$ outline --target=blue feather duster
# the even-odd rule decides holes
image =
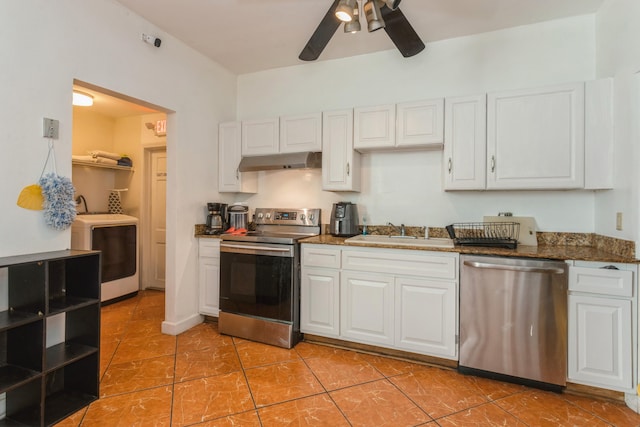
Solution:
[[[38,184],[42,187],[42,191],[44,198],[44,213],[46,224],[58,230],[63,230],[69,227],[75,219],[76,215],[76,207],[74,197],[75,189],[70,179],[53,173],[45,174],[40,180]]]

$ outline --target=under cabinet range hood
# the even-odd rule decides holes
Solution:
[[[300,169],[321,168],[322,164],[322,152],[302,152],[300,153],[288,153],[250,157],[243,157],[239,165],[239,172],[245,172],[287,169]]]

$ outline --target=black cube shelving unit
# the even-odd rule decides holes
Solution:
[[[67,250],[0,258],[0,393],[6,394],[6,412],[0,426],[51,426],[97,399],[99,395],[100,305],[100,251]],[[49,320],[57,328],[48,329]],[[64,332],[60,327],[64,323]]]

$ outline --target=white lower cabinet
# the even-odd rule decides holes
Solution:
[[[458,254],[411,250],[371,248],[302,244],[301,316],[301,331],[305,333],[395,349],[449,359],[457,359]]]
[[[339,337],[339,321],[340,283],[338,270],[308,267],[303,269],[301,284],[301,331],[334,338]]]
[[[456,337],[457,333],[457,302],[456,281],[430,280],[401,277],[396,279],[395,310],[397,314],[395,330],[395,346],[400,349],[452,359],[457,359]]]
[[[357,341],[388,346],[394,346],[394,277],[380,274],[372,274],[350,271],[343,271],[341,279],[341,303],[340,320],[341,336],[347,339],[352,339]]]
[[[220,260],[220,239],[201,238],[199,242],[198,273],[199,271],[199,313],[204,315],[215,316],[219,316],[219,294]]]
[[[634,340],[637,315],[633,309],[636,303],[634,277],[635,265],[617,265],[618,269],[604,268],[605,264],[595,263],[582,263],[570,268],[568,308],[568,378],[570,382],[619,391],[635,392],[634,386],[637,375],[634,368]]]

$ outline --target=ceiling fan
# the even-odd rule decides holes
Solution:
[[[366,17],[368,31],[372,32],[384,28],[387,34],[404,57],[410,57],[416,55],[426,47],[404,15],[398,7],[401,0],[335,0],[300,54],[298,59],[306,61],[312,61],[318,58],[342,22],[345,23],[344,32],[356,32],[360,30],[360,3],[363,3],[362,8]]]

